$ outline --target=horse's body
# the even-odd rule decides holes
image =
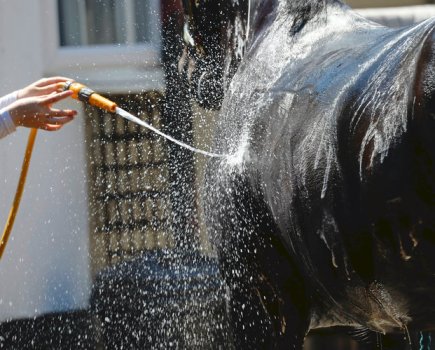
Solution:
[[[362,327],[382,333],[409,329],[433,329],[435,325],[434,131],[435,47],[435,19],[405,29],[389,29],[364,20],[338,1],[328,1],[305,23],[292,10],[291,1],[282,0],[262,7],[261,18],[257,18],[250,45],[225,95],[215,136],[215,152],[229,154],[228,158],[209,161],[203,193],[207,224],[221,260],[222,269],[232,294],[232,308],[236,342],[240,348],[301,348],[308,329],[338,325]]]

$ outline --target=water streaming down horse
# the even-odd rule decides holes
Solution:
[[[339,0],[270,0],[215,2],[185,0],[184,4],[190,27],[185,34],[195,66],[190,80],[201,105],[220,109],[213,152],[233,155],[229,158],[209,159],[203,190],[203,203],[208,230],[219,256],[223,274],[231,292],[232,323],[237,348],[268,348],[301,349],[308,329],[341,325],[363,328],[381,333],[414,330],[433,330],[435,325],[435,211],[434,207],[435,103],[435,18],[401,30],[386,28],[362,18]],[[204,34],[204,27],[210,21],[220,27],[210,42]]]

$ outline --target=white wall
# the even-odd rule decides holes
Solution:
[[[418,5],[422,5],[431,2],[427,0],[346,0],[345,2],[354,8],[369,8],[390,7],[409,6]]]
[[[420,22],[428,18],[435,16],[435,5],[420,5],[418,6],[406,6],[398,7],[393,9],[385,7],[386,8],[379,8],[357,9],[356,11],[364,17],[371,19],[373,21],[389,27],[398,27],[405,26]]]
[[[48,312],[85,307],[88,302],[90,287],[90,277],[88,265],[88,231],[86,170],[83,115],[79,115],[75,120],[60,131],[55,133],[40,131],[37,137],[22,202],[11,237],[0,265],[0,319],[26,317]],[[19,88],[43,76],[46,69],[43,52],[45,36],[42,30],[41,9],[41,1],[19,0],[0,0],[0,95]],[[0,141],[0,230],[2,230],[14,195],[29,130],[22,129],[14,134]],[[75,102],[69,102],[74,108],[81,107]]]

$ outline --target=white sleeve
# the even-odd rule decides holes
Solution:
[[[0,98],[0,139],[10,134],[16,130],[16,127],[9,113],[5,108],[6,107],[17,100],[17,90]]]
[[[0,97],[0,109],[1,109],[16,101],[17,99],[17,91],[10,93],[2,97]]]
[[[2,138],[10,134],[16,130],[16,127],[8,111],[4,109],[0,109],[0,138]]]

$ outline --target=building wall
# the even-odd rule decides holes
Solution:
[[[76,120],[57,133],[39,132],[37,137],[21,207],[11,237],[0,265],[0,321],[7,318],[27,317],[46,312],[84,307],[87,303],[90,286],[88,263],[88,235],[86,173],[83,137],[83,115],[79,115]],[[45,75],[46,67],[43,54],[45,35],[42,24],[44,17],[40,1],[17,0],[13,1],[1,0],[0,5],[0,94],[2,95],[20,88]],[[0,225],[4,224],[14,195],[29,130],[20,128],[16,133],[0,141],[0,177],[2,185],[0,189]],[[74,102],[67,104],[75,108],[80,107]]]
[[[21,205],[10,240],[0,264],[0,321],[10,318],[30,317],[50,312],[84,308],[88,305],[91,283],[91,256],[88,184],[85,119],[83,106],[78,102],[71,100],[61,106],[78,109],[79,114],[74,121],[55,133],[40,131],[37,137]],[[59,50],[56,0],[0,0],[0,96],[24,86],[44,76],[63,75],[88,84],[92,88],[100,92],[132,93],[150,89],[163,90],[162,73],[157,63],[159,48],[115,48]],[[0,141],[0,197],[0,228],[5,222],[15,192],[29,130],[20,128],[17,132]]]
[[[427,0],[346,0],[345,2],[354,8],[363,8],[390,7],[401,6],[420,5],[424,4],[433,3],[433,1]]]

